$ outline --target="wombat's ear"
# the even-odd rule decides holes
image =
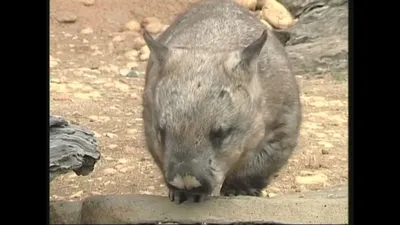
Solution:
[[[264,30],[260,37],[253,42],[244,49],[242,50],[241,55],[241,62],[243,63],[242,65],[246,66],[251,67],[253,63],[258,57],[267,39],[268,35],[267,30]]]
[[[157,61],[158,63],[163,64],[165,61],[169,52],[169,51],[168,47],[167,47],[153,38],[145,29],[144,32],[143,37],[146,43],[149,48],[150,52],[154,57]]]

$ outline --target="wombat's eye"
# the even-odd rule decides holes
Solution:
[[[163,128],[158,128],[157,132],[157,136],[158,140],[161,144],[164,144],[165,138],[165,129]]]
[[[221,128],[219,128],[215,130],[211,130],[210,135],[210,139],[213,145],[217,148],[221,147],[223,143],[229,141],[229,136],[230,138],[233,129],[231,128],[224,129],[220,127]]]

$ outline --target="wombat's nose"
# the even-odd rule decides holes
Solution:
[[[167,171],[167,182],[176,188],[184,190],[191,190],[195,191],[199,190],[205,191],[209,191],[211,188],[210,182],[212,178],[209,174],[204,166],[202,167],[196,163],[184,163],[177,165],[172,165],[168,168],[172,169]]]
[[[202,186],[200,181],[195,177],[189,174],[183,174],[185,175],[177,174],[176,174],[174,178],[169,180],[168,183],[173,186],[179,189],[183,189],[190,190],[194,188],[197,188]]]

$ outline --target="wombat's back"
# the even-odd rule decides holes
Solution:
[[[248,12],[248,10],[238,5],[232,0],[206,0],[195,4],[173,22],[169,28],[161,35],[159,36],[158,41],[170,47],[196,48],[211,49],[214,51],[228,50],[232,50],[238,47],[245,47],[258,37],[266,27],[254,16]]]

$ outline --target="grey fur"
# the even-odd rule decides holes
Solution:
[[[260,196],[261,190],[267,186],[273,174],[285,165],[297,144],[301,119],[301,110],[298,85],[292,73],[288,57],[283,46],[271,30],[266,30],[265,26],[246,9],[229,0],[207,0],[194,5],[176,19],[167,30],[155,40],[147,32],[143,35],[151,53],[147,68],[143,101],[143,114],[146,139],[149,151],[163,173],[166,184],[170,190],[170,199],[178,203],[188,200],[203,201],[217,186],[222,184],[221,195],[245,195]],[[170,183],[178,173],[182,176],[187,175],[194,177],[201,183],[201,187],[188,190],[178,188]]]

